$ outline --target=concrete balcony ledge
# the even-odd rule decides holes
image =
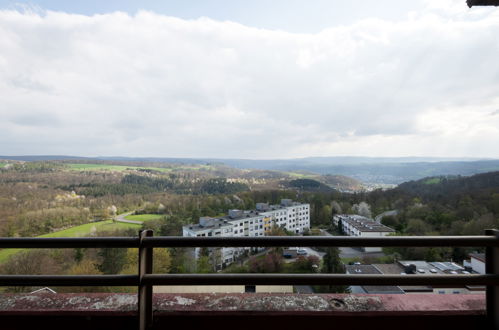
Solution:
[[[273,313],[299,313],[312,314],[316,313],[341,315],[350,313],[375,315],[404,314],[427,314],[485,315],[485,296],[481,294],[456,295],[416,294],[399,295],[395,294],[374,295],[364,294],[234,294],[217,294],[155,294],[153,304],[155,313],[209,312],[238,313],[252,312]],[[135,314],[137,309],[137,296],[133,294],[90,293],[60,294],[40,293],[42,294],[0,294],[0,315],[8,315],[14,313],[42,313],[46,314],[75,313]]]
[[[237,328],[255,327],[262,324],[294,327],[299,324],[319,326],[325,322],[332,322],[336,325],[347,325],[351,328],[382,325],[384,329],[400,328],[400,322],[404,322],[404,329],[411,329],[423,326],[434,328],[438,325],[456,329],[486,328],[485,307],[485,294],[455,295],[415,294],[396,295],[310,294],[224,294],[155,294],[153,304],[155,320],[155,327],[161,328],[169,322],[178,321],[193,327],[216,325],[217,329],[233,328],[234,324],[222,321],[245,319]],[[113,325],[113,328],[135,328],[137,315],[137,296],[133,294],[120,294],[98,293],[58,294],[43,293],[39,294],[0,294],[0,321],[3,329],[26,328],[43,325],[46,320],[52,329],[68,327],[70,321],[72,330],[91,327],[98,329]]]

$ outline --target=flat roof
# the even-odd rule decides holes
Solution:
[[[199,231],[208,230],[226,227],[233,226],[233,224],[224,221],[224,219],[220,218],[214,218],[210,220],[212,224],[209,226],[201,226],[199,223],[197,224],[184,225],[183,228],[194,231]]]
[[[269,209],[263,210],[233,210],[235,211],[239,211],[242,213],[238,216],[234,217],[229,216],[228,214],[224,216],[208,219],[212,224],[208,226],[203,226],[198,223],[196,224],[191,224],[183,226],[183,228],[193,231],[202,231],[204,230],[227,226],[234,226],[230,222],[261,217],[265,217],[267,212],[285,210],[286,208],[303,205],[309,205],[308,203],[292,202],[292,204],[287,206],[278,204],[276,205],[269,205]]]
[[[395,232],[395,230],[376,221],[359,215],[338,215],[342,221],[346,221],[350,225],[362,232]]]
[[[400,274],[404,271],[404,267],[397,263],[393,263],[391,264],[373,264],[373,266],[380,270],[383,274],[396,274],[396,275]],[[434,289],[430,286],[426,285],[421,285],[417,286],[398,286],[405,292],[432,292],[433,290]]]
[[[350,274],[382,274],[382,272],[373,265],[346,265],[345,267],[347,272]],[[368,293],[374,294],[381,293],[388,294],[386,293],[399,294],[403,294],[404,292],[400,287],[396,286],[391,286],[385,285],[387,286],[360,286]]]

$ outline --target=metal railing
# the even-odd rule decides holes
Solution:
[[[339,236],[317,237],[163,237],[153,237],[152,230],[145,230],[140,232],[138,237],[78,238],[0,238],[0,248],[139,248],[138,275],[0,275],[0,286],[138,286],[138,309],[140,329],[146,329],[153,325],[152,290],[154,285],[329,285],[486,285],[486,296],[487,314],[492,328],[499,329],[499,230],[486,230],[484,236],[429,236],[349,237]],[[153,248],[166,247],[285,247],[288,246],[360,247],[486,247],[486,274],[432,275],[405,276],[401,275],[319,274],[152,274],[153,264]]]

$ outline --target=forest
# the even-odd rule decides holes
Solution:
[[[381,217],[381,222],[395,229],[397,235],[481,235],[484,229],[499,227],[499,172],[490,172],[467,177],[453,176],[440,176],[402,183],[396,189],[349,192],[341,192],[333,188],[320,178],[298,178],[278,172],[256,172],[233,170],[225,171],[215,167],[205,168],[187,168],[165,171],[138,166],[116,170],[73,170],[65,162],[42,161],[38,162],[9,162],[0,169],[0,237],[34,237],[85,224],[99,223],[120,213],[157,214],[157,218],[143,222],[142,229],[153,229],[156,235],[181,235],[181,226],[197,222],[200,216],[221,216],[230,208],[253,209],[257,202],[277,203],[284,197],[311,204],[311,230],[310,234],[317,234],[319,228],[336,232],[331,223],[332,215],[340,213],[356,213],[374,217],[388,211],[393,211],[390,216]],[[16,251],[3,257],[0,249],[0,274],[106,274],[135,272],[136,251],[123,249],[70,249],[58,250]],[[341,271],[341,265],[335,251],[326,251],[328,264],[312,266],[318,261],[304,258],[295,265],[285,265],[279,253],[258,259],[252,258],[242,268],[230,267],[229,271],[250,271],[313,272],[319,267],[322,272]],[[157,249],[157,272],[212,272],[213,268],[207,259],[192,260],[189,253],[182,249]],[[422,259],[430,261],[449,260],[460,261],[477,248],[450,248],[433,248],[385,249],[386,255],[407,259]],[[127,228],[121,227],[114,230],[92,230],[87,236],[135,236],[140,226]],[[58,288],[62,290],[98,290],[94,288]],[[9,288],[22,291],[27,288]]]

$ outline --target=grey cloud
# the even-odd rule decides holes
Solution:
[[[29,90],[37,91],[47,93],[53,92],[53,88],[52,88],[47,84],[42,83],[30,77],[26,76],[16,76],[18,77],[14,77],[11,81],[11,84],[16,88],[21,88]]]
[[[0,95],[11,110],[0,109],[0,114],[5,120],[0,127],[10,132],[5,141],[17,145],[19,150],[27,150],[34,145],[16,125],[39,127],[54,125],[71,128],[46,133],[44,141],[47,152],[61,153],[177,156],[248,157],[283,157],[307,150],[315,152],[345,152],[346,148],[384,152],[383,137],[405,137],[401,140],[422,143],[430,133],[435,140],[436,128],[429,133],[424,129],[441,107],[460,109],[465,106],[495,106],[499,81],[496,75],[497,61],[494,52],[489,50],[499,32],[499,14],[491,13],[468,20],[463,16],[456,21],[426,15],[394,23],[377,20],[367,20],[348,26],[328,29],[316,34],[298,34],[250,28],[239,24],[202,19],[188,21],[141,11],[135,16],[117,13],[91,17],[50,12],[43,16],[0,10],[0,32],[9,31],[0,42]],[[441,131],[442,145],[453,142],[455,137]],[[428,123],[421,123],[423,113],[427,116]],[[486,139],[496,133],[491,127]],[[431,143],[419,147],[432,149]],[[0,151],[7,147],[0,141]],[[403,145],[395,152],[405,152]]]
[[[62,123],[59,118],[49,113],[40,113],[38,114],[35,113],[31,114],[13,115],[9,120],[9,122],[22,126],[29,126],[50,127],[56,127],[61,125]]]

